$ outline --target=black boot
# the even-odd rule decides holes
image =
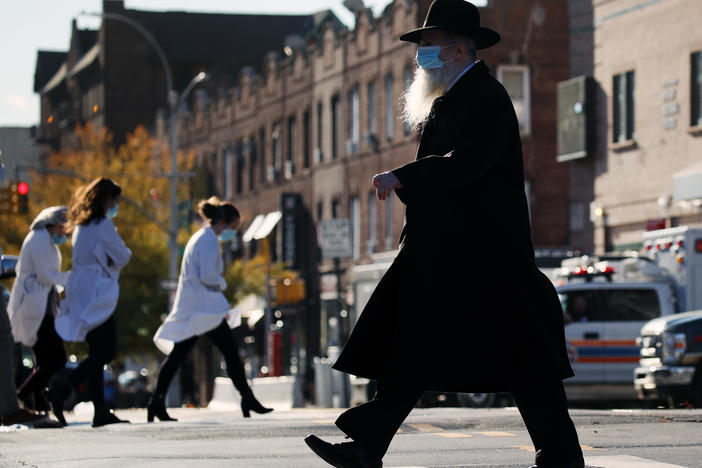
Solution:
[[[252,411],[259,414],[265,414],[273,411],[273,409],[264,407],[255,397],[250,389],[241,392],[241,408],[244,418],[250,418],[250,412]]]
[[[333,444],[327,442],[313,435],[309,435],[303,440],[318,456],[331,465],[340,468],[382,468],[382,458],[372,455],[366,448],[357,442],[349,442]]]
[[[50,387],[47,393],[47,396],[55,416],[62,426],[66,426],[67,423],[63,414],[64,404],[66,400],[71,394],[71,387],[67,382],[62,380],[57,382]]]
[[[95,412],[92,424],[94,428],[112,424],[127,423],[131,422],[127,420],[121,420],[108,409],[106,408],[95,408]]]
[[[164,395],[154,394],[151,397],[147,406],[147,422],[152,423],[155,417],[161,421],[177,421],[177,419],[169,416],[166,410],[164,399]]]

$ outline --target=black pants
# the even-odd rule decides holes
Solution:
[[[62,340],[55,330],[53,310],[54,302],[54,291],[52,287],[47,303],[46,311],[37,333],[37,340],[35,344],[32,348],[34,355],[34,368],[32,372],[16,391],[20,399],[25,400],[36,393],[41,393],[46,388],[51,377],[63,368],[67,359]]]
[[[221,353],[225,360],[227,373],[237,390],[243,395],[250,393],[250,389],[247,382],[244,369],[240,359],[237,345],[226,320],[222,320],[219,326],[205,334]],[[161,364],[155,394],[161,398],[165,395],[176,372],[183,364],[188,355],[198,340],[199,336],[194,336],[186,340],[176,343],[172,351]]]
[[[96,411],[106,410],[104,396],[104,382],[103,367],[115,358],[117,349],[116,342],[116,327],[113,315],[108,320],[96,328],[90,331],[86,336],[86,340],[89,350],[89,354],[71,374],[67,380],[76,390],[82,382],[86,380],[90,399],[92,401]]]
[[[534,388],[525,389],[512,393],[537,452],[541,450],[540,463],[548,464],[553,462],[573,460],[582,455],[576,431],[567,409],[567,401],[562,382],[556,380],[549,382],[541,383]],[[373,400],[348,410],[339,416],[335,424],[352,439],[366,447],[370,452],[382,457],[387,450],[393,437],[424,391],[409,384],[395,385],[379,382],[377,395]]]

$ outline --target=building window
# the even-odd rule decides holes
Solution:
[[[223,184],[224,186],[222,191],[225,199],[229,200],[234,197],[232,191],[234,183],[233,164],[233,153],[231,149],[227,147],[223,149],[222,153],[223,157],[224,170],[223,173],[224,177]]]
[[[386,141],[393,141],[394,129],[393,85],[393,79],[391,74],[388,74],[385,79],[385,100],[386,132]]]
[[[288,118],[287,127],[287,158],[284,165],[284,177],[287,181],[292,178],[294,174],[294,166],[296,142],[296,117],[293,115]]]
[[[323,214],[324,204],[322,200],[321,200],[317,202],[317,219],[318,221],[323,219]]]
[[[278,182],[282,169],[282,148],[280,122],[274,125],[272,135],[272,149],[273,165],[269,167],[267,178],[269,182]]]
[[[412,83],[412,68],[407,64],[404,71],[404,88],[405,92],[407,92]],[[406,121],[404,124],[404,135],[408,137],[411,133],[411,127]]]
[[[259,137],[260,159],[260,183],[263,184],[265,183],[267,174],[266,175],[267,170],[266,155],[265,150],[266,136],[265,128],[261,127],[259,130]]]
[[[356,85],[349,93],[349,136],[347,152],[349,154],[354,154],[358,153],[360,144],[360,99],[358,87]]]
[[[350,209],[349,214],[351,227],[352,253],[352,257],[355,261],[360,258],[360,225],[361,221],[360,204],[360,199],[357,195],[350,198]]]
[[[255,136],[251,135],[246,143],[245,148],[248,155],[249,163],[249,191],[254,190],[255,186],[255,179],[256,169],[258,168],[256,147],[255,140]]]
[[[373,191],[368,193],[368,234],[367,251],[369,255],[376,252],[376,245],[377,241],[376,237],[377,229],[377,212],[376,195],[375,191]]]
[[[377,132],[376,113],[376,97],[375,80],[368,83],[367,91],[368,107],[368,122],[367,122],[369,137],[371,134],[374,138]]]
[[[691,126],[698,126],[702,125],[702,50],[691,54]]]
[[[391,192],[386,199],[385,202],[385,250],[392,250],[393,246],[393,198]]]
[[[303,168],[310,168],[310,135],[311,127],[310,122],[311,118],[309,110],[306,110],[303,115]]]
[[[245,160],[243,152],[243,143],[240,139],[236,146],[236,151],[234,156],[236,159],[236,195],[243,193],[243,186],[245,167]],[[234,197],[228,196],[226,200],[230,200]]]
[[[628,141],[634,139],[635,133],[634,116],[635,112],[634,103],[634,96],[635,78],[634,71],[630,71],[613,76],[613,142],[616,143]]]
[[[530,118],[531,114],[530,101],[530,77],[529,68],[524,65],[499,65],[497,71],[498,79],[503,85],[507,91],[512,101],[518,120],[521,135],[529,135],[531,131],[531,126]]]
[[[322,140],[323,124],[322,126],[323,118],[323,104],[320,100],[317,104],[317,146],[315,152],[315,164],[320,164],[323,160],[322,144]]]
[[[332,159],[336,159],[339,155],[339,146],[340,140],[339,136],[340,128],[340,100],[338,95],[334,95],[331,99],[331,114],[332,119],[331,132],[332,154]]]
[[[332,211],[332,219],[337,219],[341,215],[340,210],[340,201],[337,197],[332,200],[332,207],[331,205]]]

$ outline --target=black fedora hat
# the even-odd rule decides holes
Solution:
[[[440,29],[470,37],[475,41],[477,49],[484,49],[494,45],[502,38],[496,31],[480,26],[480,15],[477,7],[468,1],[462,0],[434,0],[429,8],[423,27],[412,30],[400,36],[399,39],[406,42],[419,43],[423,32],[429,30]]]

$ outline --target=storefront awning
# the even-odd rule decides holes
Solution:
[[[674,174],[673,175],[673,200],[678,201],[696,199],[702,199],[702,161]]]
[[[242,238],[243,242],[249,242],[252,240],[258,240],[263,239],[268,236],[275,227],[283,215],[280,211],[275,211],[264,215],[258,215],[253,221]]]

